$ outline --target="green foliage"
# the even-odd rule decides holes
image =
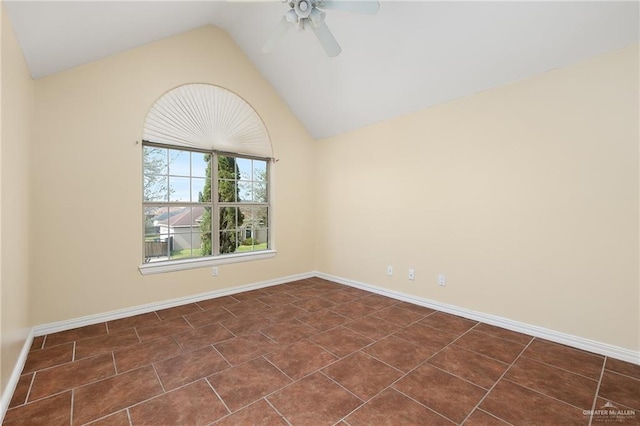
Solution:
[[[241,242],[241,245],[247,245],[249,246],[254,245],[258,245],[259,243],[260,242],[256,239],[252,238],[247,238]]]
[[[239,168],[237,167],[235,158],[219,155],[218,158],[218,202],[235,202],[238,196],[239,190],[237,182],[240,178]],[[234,230],[244,222],[244,215],[234,207],[220,208],[220,254],[231,253],[236,251],[237,232]],[[207,207],[204,212],[200,226],[201,230],[201,246],[203,255],[210,255],[213,253],[212,246],[212,215],[211,208]],[[207,178],[203,192],[199,194],[199,202],[211,202],[211,174],[212,172],[211,155],[206,155],[205,160],[207,163]]]

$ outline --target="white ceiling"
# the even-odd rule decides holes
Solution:
[[[38,78],[207,24],[217,25],[226,30],[304,124],[313,137],[321,139],[524,78],[632,44],[640,40],[639,1],[532,2],[383,1],[377,16],[358,15],[334,10],[328,11],[326,21],[344,50],[338,58],[327,58],[312,32],[290,31],[277,49],[267,56],[259,50],[289,6],[278,2],[247,2],[89,1],[5,1],[5,6],[34,78]]]

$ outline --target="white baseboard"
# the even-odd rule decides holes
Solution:
[[[315,271],[312,275],[342,284],[358,288],[385,296],[441,311],[518,332],[587,351],[640,365],[640,352],[576,336],[529,324],[516,321],[502,317],[471,310],[464,308],[414,296],[364,283]]]
[[[33,336],[40,336],[52,333],[123,318],[131,316],[155,311],[204,300],[272,286],[303,279],[314,277],[315,273],[310,272],[308,273],[298,274],[260,282],[251,284],[211,291],[194,295],[141,305],[133,307],[62,321],[46,324],[39,325],[33,328]]]
[[[33,330],[30,330],[16,363],[14,368],[0,399],[0,424],[2,424],[5,415],[9,407],[12,398],[18,383],[34,338]]]

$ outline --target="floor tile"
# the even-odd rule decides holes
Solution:
[[[269,308],[269,306],[257,299],[252,299],[248,300],[242,301],[240,303],[236,304],[229,305],[223,308],[238,317],[241,317],[250,314],[256,314],[264,310]]]
[[[382,338],[398,331],[401,327],[391,322],[378,318],[372,314],[367,316],[356,319],[348,323],[344,324],[344,326],[374,340],[378,340]]]
[[[142,342],[148,341],[160,337],[188,331],[194,329],[183,317],[171,319],[162,321],[156,325],[150,325],[137,328],[138,334]]]
[[[280,323],[275,323],[261,330],[262,333],[273,340],[280,345],[287,345],[318,333],[318,330],[310,326],[300,322],[282,322]]]
[[[275,294],[259,298],[258,300],[267,305],[273,307],[294,302],[301,300],[296,297],[289,294],[283,293]]]
[[[400,371],[385,364],[361,352],[357,352],[321,370],[322,372],[347,389],[364,401],[369,400],[398,379],[403,375]]]
[[[466,426],[509,426],[509,423],[506,422],[480,409],[476,409],[467,419],[463,424]]]
[[[529,346],[522,355],[530,358],[597,380],[600,376],[604,362],[604,357],[584,351],[536,338]]]
[[[488,390],[499,379],[509,366],[508,364],[456,346],[451,346],[436,354],[433,358],[429,359],[428,363],[438,367]]]
[[[115,370],[112,355],[110,353],[69,363],[58,366],[45,370],[38,371],[35,376],[29,397],[29,401],[33,401],[44,397],[80,386],[115,375]]]
[[[222,325],[236,335],[249,333],[258,331],[271,325],[274,322],[259,314],[254,313],[252,314],[244,314],[240,317],[224,321]]]
[[[640,410],[640,380],[605,370],[601,382],[599,392],[600,397],[623,404],[636,410]]]
[[[211,347],[206,347],[201,349],[161,361],[154,364],[155,369],[166,391],[177,388],[228,368],[230,365],[216,350]]]
[[[237,300],[241,302],[249,301],[250,300],[254,300],[260,297],[264,297],[268,295],[268,294],[261,290],[251,290],[253,291],[249,291],[233,294],[232,296]]]
[[[159,323],[160,319],[155,312],[146,313],[107,322],[109,332],[113,332],[130,328],[152,325]]]
[[[481,354],[509,364],[515,360],[525,347],[524,345],[511,341],[492,336],[487,334],[472,330],[456,340],[455,345]]]
[[[143,425],[149,426],[166,425],[206,425],[230,413],[205,380],[201,380],[189,385],[154,398],[130,408],[131,421],[134,426]]]
[[[329,308],[335,306],[333,302],[323,299],[319,297],[314,297],[306,299],[294,303],[292,304],[310,313]]]
[[[362,401],[320,373],[314,373],[267,397],[268,401],[293,425],[312,425],[316,426],[327,425],[332,425],[361,405]]]
[[[320,331],[325,331],[345,323],[351,320],[348,318],[328,310],[323,310],[317,312],[299,317],[298,319],[306,324],[311,326]]]
[[[488,334],[507,340],[513,341],[524,345],[528,344],[534,337],[528,335],[516,332],[484,323],[479,323],[473,330],[478,331]]]
[[[116,412],[160,394],[164,392],[151,365],[87,385],[74,390],[73,421],[74,425],[86,423]]]
[[[321,296],[324,299],[334,303],[339,304],[350,302],[360,298],[359,297],[351,293],[339,290],[340,291],[333,291],[329,293],[326,293]]]
[[[372,340],[350,329],[343,327],[338,327],[323,333],[312,336],[310,340],[324,348],[338,357],[343,357],[364,347],[372,343]]]
[[[292,379],[296,380],[319,369],[324,367],[338,359],[337,357],[315,344],[306,339],[297,342],[290,346],[285,347],[277,352],[265,355],[267,359]]]
[[[227,406],[233,411],[237,410],[291,383],[291,380],[270,363],[261,357],[240,365],[233,367],[218,374],[208,377],[208,380],[221,397]]]
[[[30,389],[34,374],[35,373],[29,373],[21,375],[16,386],[16,388],[12,396],[9,406],[11,408],[21,405],[25,404],[27,399],[28,393]]]
[[[127,414],[127,410],[122,410],[92,422],[85,425],[90,426],[130,426],[129,415]]]
[[[232,296],[224,296],[220,297],[209,299],[197,302],[197,305],[204,310],[208,310],[216,308],[219,308],[239,303],[239,300],[238,300]]]
[[[29,352],[22,373],[26,373],[35,371],[73,361],[73,355],[74,343],[67,343],[39,350]]]
[[[390,336],[364,349],[364,352],[402,371],[407,372],[411,370],[432,356],[434,352],[421,346],[416,345],[405,340],[394,336]]]
[[[434,352],[437,352],[455,340],[457,337],[449,333],[417,323],[409,326],[394,334],[394,336],[399,337],[408,341],[424,347]]]
[[[117,370],[120,373],[151,364],[155,362],[176,356],[182,352],[180,348],[172,336],[165,336],[122,349],[114,352],[114,356]]]
[[[214,345],[217,350],[224,356],[227,361],[234,365],[240,364],[258,357],[264,354],[275,351],[280,347],[267,337],[257,331],[253,333],[245,334],[219,343]]]
[[[584,415],[582,410],[530,390],[506,380],[501,380],[492,390],[480,405],[481,409],[514,425],[588,425],[589,417]]]
[[[4,419],[3,425],[10,426],[33,426],[37,425],[58,426],[69,426],[71,415],[71,392],[64,393],[8,410]]]
[[[422,324],[456,335],[461,335],[479,323],[477,321],[473,321],[457,316],[441,312],[436,312],[419,321]]]
[[[33,351],[41,349],[44,347],[45,336],[36,336],[38,337],[34,337],[30,348],[30,352]]]
[[[75,359],[77,360],[101,354],[140,343],[136,331],[132,328],[103,335],[81,340],[76,342],[75,353]]]
[[[93,337],[107,333],[106,323],[95,324],[50,334],[46,336],[44,347],[47,348],[53,346],[83,339]]]
[[[486,394],[485,390],[461,379],[429,365],[423,364],[392,386],[399,391],[432,409],[440,414],[457,423],[461,423]]]
[[[368,426],[372,425],[387,426],[400,426],[404,425],[408,426],[429,425],[454,425],[454,423],[436,413],[402,394],[392,389],[388,389],[358,409],[346,418],[349,425],[356,426]]]
[[[287,426],[286,421],[263,399],[262,399],[214,423],[215,426],[237,426],[241,425],[262,426],[275,426],[279,425],[283,426]]]
[[[399,301],[395,306],[399,308],[412,311],[421,315],[426,316],[432,313],[437,312],[433,309],[429,308],[411,303],[402,301]]]
[[[584,410],[591,409],[595,396],[598,384],[597,381],[544,364],[538,362],[527,358],[521,357],[509,370],[505,378],[518,384],[573,405]],[[640,384],[637,390],[640,390]]]
[[[311,288],[307,287],[302,289],[290,292],[290,294],[294,295],[299,298],[304,300],[308,300],[317,299],[327,292],[320,289]],[[294,302],[296,305],[301,302]],[[325,299],[320,299],[323,300]]]
[[[329,309],[334,312],[352,319],[359,318],[371,314],[377,310],[376,308],[359,303],[357,301],[353,302],[335,305]]]
[[[640,365],[627,362],[611,358],[607,358],[605,368],[608,370],[613,371],[617,373],[625,375],[638,379],[640,379]]]
[[[174,336],[175,340],[186,353],[203,347],[212,345],[235,337],[235,336],[220,324],[215,324],[185,332]]]
[[[262,314],[263,315],[275,322],[280,322],[285,321],[292,320],[297,317],[308,314],[308,312],[301,308],[297,306],[290,304],[282,305],[264,311]]]
[[[377,311],[372,315],[385,320],[402,327],[405,327],[423,318],[423,315],[407,310],[395,306],[391,306]]]
[[[361,303],[365,305],[379,310],[389,306],[397,304],[398,302],[397,300],[387,297],[375,294],[374,294],[358,299],[358,303]]]
[[[166,320],[180,317],[191,314],[197,312],[201,312],[202,310],[198,305],[194,303],[182,305],[177,306],[156,311],[156,313],[161,320]]]
[[[224,308],[218,307],[220,308],[214,308],[204,311],[197,312],[189,314],[184,317],[193,327],[197,328],[221,322],[232,319],[236,317]]]

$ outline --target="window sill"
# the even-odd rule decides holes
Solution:
[[[258,252],[231,254],[221,256],[196,259],[191,259],[168,261],[153,263],[147,263],[140,265],[138,269],[142,275],[147,275],[186,270],[228,264],[254,261],[272,258],[276,256],[277,250],[264,250]]]

